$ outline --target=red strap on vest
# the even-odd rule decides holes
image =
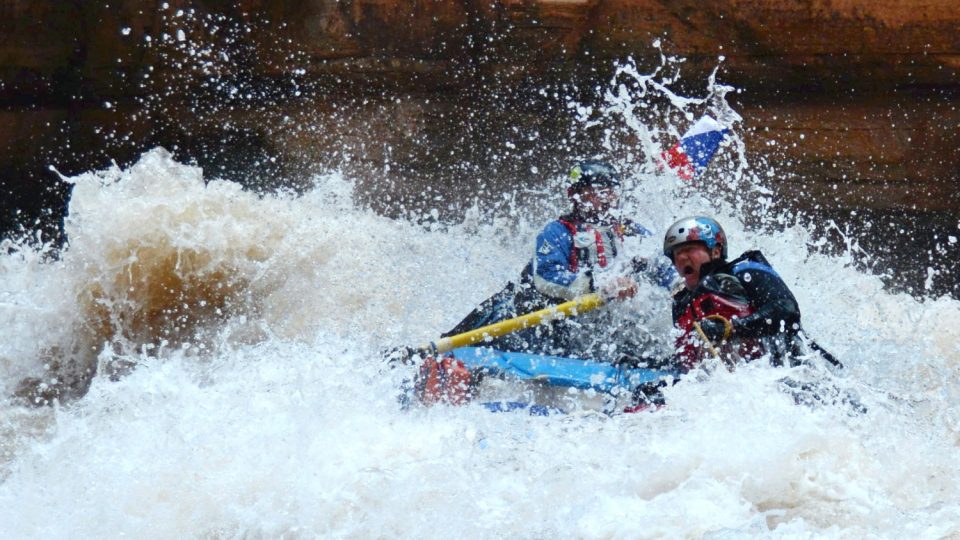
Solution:
[[[596,241],[598,262],[601,267],[606,267],[607,261],[605,255],[604,247],[601,234],[598,230],[594,229],[593,232],[594,232]]]
[[[557,220],[567,228],[571,235],[572,243],[569,260],[569,268],[571,272],[576,273],[578,269],[578,257],[574,239],[578,231],[577,227],[574,223],[562,219]],[[585,231],[594,233],[597,247],[597,252],[598,262],[601,267],[606,267],[607,261],[602,236],[599,230],[593,229],[587,225],[584,225]]]

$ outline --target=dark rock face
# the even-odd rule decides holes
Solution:
[[[660,53],[650,45],[657,39],[666,53],[684,57],[684,79],[698,84],[719,64],[719,79],[742,90],[733,104],[745,119],[745,139],[752,152],[778,164],[775,188],[802,208],[960,214],[960,198],[954,188],[960,168],[960,114],[956,109],[960,87],[960,11],[953,0],[830,0],[819,2],[737,0],[515,0],[447,2],[417,1],[171,0],[165,3],[124,0],[110,3],[0,0],[0,181],[3,195],[2,230],[31,221],[45,207],[54,222],[66,192],[46,166],[71,174],[116,161],[127,162],[147,147],[162,143],[182,159],[198,161],[213,176],[295,179],[315,167],[342,163],[346,153],[357,176],[367,179],[369,194],[389,211],[382,176],[423,179],[437,190],[468,196],[479,188],[462,180],[485,175],[494,187],[507,182],[531,182],[564,167],[569,155],[595,149],[593,133],[572,133],[565,97],[586,98],[608,82],[613,62],[631,55],[641,68],[656,65]],[[413,183],[411,198],[423,187]]]

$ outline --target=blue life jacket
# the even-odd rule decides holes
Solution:
[[[594,291],[593,269],[606,267],[622,251],[623,237],[633,235],[650,236],[651,232],[641,225],[631,222],[606,226],[597,226],[576,221],[566,216],[549,223],[537,237],[532,265],[533,284],[539,292],[553,298],[568,300]],[[659,257],[652,261],[643,261],[643,273],[659,285],[669,288],[676,278],[676,271],[665,257]]]

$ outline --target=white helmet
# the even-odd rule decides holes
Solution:
[[[727,240],[724,230],[716,220],[703,216],[692,216],[680,219],[670,226],[664,237],[663,250],[664,255],[673,260],[673,250],[680,245],[692,242],[703,242],[710,251],[715,247],[720,246],[722,259],[727,259]]]

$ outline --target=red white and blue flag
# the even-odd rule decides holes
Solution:
[[[692,125],[682,137],[680,141],[669,150],[663,153],[662,157],[667,167],[675,171],[683,180],[689,180],[703,172],[718,149],[724,137],[730,130],[709,115],[705,115]]]

